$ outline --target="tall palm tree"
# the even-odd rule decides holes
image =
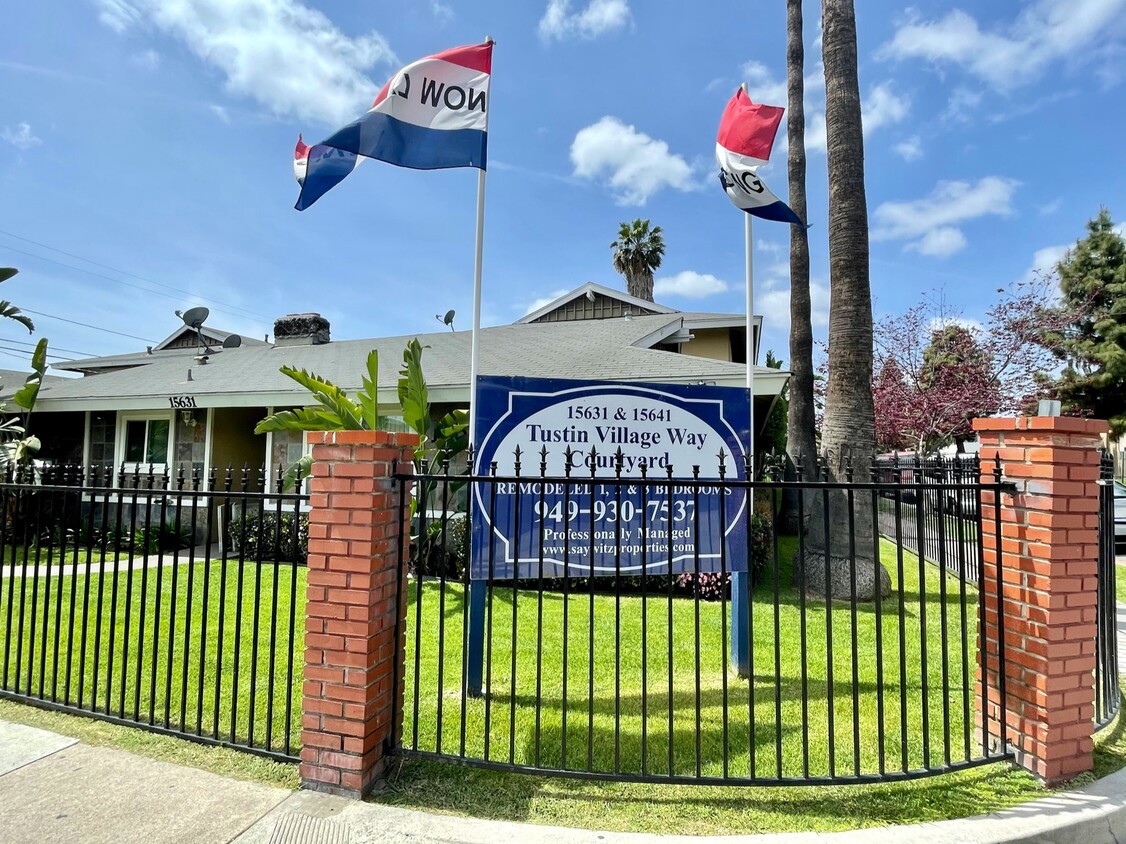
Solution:
[[[792,462],[801,461],[807,469],[811,469],[816,455],[815,433],[814,378],[812,353],[813,341],[809,277],[810,273],[808,231],[804,226],[790,225],[790,360],[789,401],[787,423],[787,452]],[[800,219],[806,220],[806,153],[804,141],[804,57],[802,0],[787,0],[787,115],[789,204]],[[791,530],[796,532],[799,527],[796,492],[785,509]]]
[[[867,480],[867,468],[876,448],[872,391],[873,330],[869,273],[869,247],[864,175],[864,154],[857,63],[856,21],[853,0],[822,0],[823,58],[826,92],[826,115],[829,203],[828,226],[831,300],[828,345],[828,378],[821,446],[831,480],[843,480],[851,467],[856,480]],[[847,599],[851,592],[849,569],[851,555],[855,553],[858,595],[862,599],[871,598],[878,578],[880,592],[891,590],[887,572],[876,565],[878,548],[872,532],[872,503],[864,493],[849,498],[838,492],[825,497],[828,513],[816,513],[822,498],[817,497],[811,524],[828,522],[829,530],[811,529],[803,574],[806,589]]]
[[[632,223],[622,222],[617,238],[610,246],[614,249],[613,268],[626,278],[627,292],[632,296],[648,301],[653,301],[653,271],[660,267],[665,248],[660,225],[650,228],[650,220],[635,219]]]

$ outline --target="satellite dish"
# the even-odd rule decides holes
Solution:
[[[192,307],[180,316],[186,325],[198,331],[209,315],[209,309],[205,307]]]
[[[226,349],[232,349],[240,347],[242,340],[240,335],[234,334],[226,336],[221,346]]]
[[[455,316],[455,309],[449,309],[443,317],[435,313],[435,318],[447,326],[453,331],[454,329],[453,323]]]
[[[6,281],[19,273],[18,269],[9,267],[0,267],[0,282]]]

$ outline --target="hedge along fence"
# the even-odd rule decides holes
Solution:
[[[247,558],[306,564],[308,556],[309,524],[309,514],[277,513],[265,511],[246,513],[231,518],[228,528],[228,543],[233,553]]]

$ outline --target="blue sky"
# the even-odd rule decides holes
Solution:
[[[743,311],[743,219],[719,188],[712,154],[722,106],[743,81],[756,100],[784,106],[785,3],[715,0],[705,5],[635,0],[417,0],[407,3],[342,0],[43,0],[7,7],[0,80],[0,263],[22,269],[0,294],[30,312],[61,358],[132,351],[166,336],[180,324],[173,311],[201,303],[212,308],[211,325],[261,338],[285,312],[319,311],[341,339],[439,330],[434,314],[456,308],[458,329],[470,327],[476,170],[416,172],[370,162],[306,212],[297,212],[291,154],[298,131],[313,143],[363,112],[385,80],[401,65],[449,47],[495,37],[486,207],[483,323],[509,323],[556,294],[590,281],[620,288],[608,248],[620,222],[641,215],[664,227],[668,251],[657,278],[657,300],[687,310]],[[986,3],[857,1],[874,311],[893,314],[938,291],[968,319],[979,318],[993,301],[994,290],[1053,264],[1103,204],[1126,219],[1126,0],[1002,0]],[[808,187],[815,329],[824,338],[829,302],[819,2],[806,1]],[[760,221],[755,227],[755,310],[765,316],[765,345],[788,359],[788,226]],[[15,324],[0,327],[0,367],[19,367],[32,339]],[[762,178],[782,198],[786,193],[784,130]]]

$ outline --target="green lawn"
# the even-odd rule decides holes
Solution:
[[[488,757],[518,764],[577,770],[740,777],[760,777],[844,776],[923,768],[980,755],[972,727],[975,630],[963,638],[959,582],[927,565],[921,598],[917,561],[905,557],[902,577],[891,546],[885,546],[897,593],[883,602],[879,628],[874,605],[861,605],[854,619],[848,605],[809,601],[803,617],[798,593],[782,587],[776,614],[771,586],[760,585],[752,601],[754,693],[728,669],[723,637],[727,620],[720,602],[700,602],[680,598],[672,602],[671,665],[668,597],[622,597],[618,625],[613,595],[561,595],[519,590],[516,609],[515,695],[512,676],[512,589],[494,589],[490,696],[466,701],[465,756],[484,759],[486,711],[489,719]],[[408,636],[406,745],[433,752],[461,752],[463,587],[424,582],[420,626],[413,585],[408,630],[423,630],[418,679],[418,718],[414,719],[415,635]],[[977,610],[973,589],[966,591],[965,619],[972,629]],[[568,609],[566,676],[563,659],[563,607]],[[444,660],[439,662],[439,613],[444,613]],[[877,631],[881,633],[882,666],[877,661]],[[923,742],[923,719],[927,720],[930,742]],[[826,653],[832,643],[832,681]]]
[[[952,760],[979,754],[977,734],[972,731],[976,593],[966,590],[966,618],[971,627],[963,650],[959,581],[924,565],[921,584],[917,559],[884,544],[882,551],[896,590],[884,603],[878,629],[874,604],[859,607],[855,628],[848,604],[812,602],[806,607],[803,661],[801,596],[788,587],[792,541],[783,540],[779,557],[779,610],[775,615],[772,577],[753,594],[754,690],[723,668],[723,606],[701,602],[697,654],[695,603],[684,599],[673,602],[672,772],[681,775],[722,775],[726,748],[728,775],[747,776],[751,771],[750,723],[754,723],[754,774],[762,778],[781,776],[826,776],[831,768],[839,775],[879,772],[881,758],[887,770],[942,765],[949,745]],[[482,759],[486,748],[484,722],[489,709],[489,758],[575,770],[670,771],[669,627],[667,598],[621,597],[621,623],[616,629],[613,595],[595,595],[592,638],[589,595],[544,594],[542,605],[534,592],[517,591],[515,695],[512,680],[512,589],[494,589],[490,696],[465,702],[465,755]],[[956,817],[1018,803],[1042,793],[1030,775],[1000,764],[918,781],[883,785],[777,788],[585,782],[462,768],[421,760],[404,761],[388,792],[374,799],[432,810],[596,828],[691,833],[835,829]],[[443,598],[438,582],[423,582],[416,731],[414,630],[420,619],[413,584],[408,629],[405,745],[438,750],[437,713],[442,712],[441,750],[459,754],[462,742],[460,682],[464,604],[460,584],[447,584]],[[563,606],[567,606],[567,695],[563,699]],[[444,660],[440,661],[436,631],[445,616]],[[877,669],[876,629],[881,632],[882,684]],[[833,681],[828,678],[827,642],[833,646]],[[930,732],[929,744],[921,740],[924,712]],[[923,658],[928,688],[924,705]],[[878,714],[885,713],[882,742]],[[615,683],[623,690],[615,707]]]
[[[972,728],[974,630],[963,647],[959,582],[924,565],[921,590],[918,560],[885,544],[883,554],[897,590],[883,604],[879,628],[873,604],[858,608],[855,630],[848,605],[811,602],[806,611],[804,662],[799,594],[786,587],[792,541],[781,541],[777,617],[771,577],[754,594],[755,687],[723,670],[723,608],[717,602],[699,604],[700,654],[696,654],[696,603],[682,598],[672,602],[673,690],[669,696],[668,599],[623,595],[618,626],[613,595],[595,595],[592,629],[589,595],[544,594],[541,607],[535,592],[517,591],[515,684],[511,672],[512,589],[494,588],[490,695],[466,701],[465,753],[483,757],[485,709],[490,713],[489,757],[525,764],[538,764],[576,769],[600,770],[646,770],[667,774],[669,766],[669,708],[672,704],[672,771],[679,774],[721,775],[725,754],[733,777],[749,774],[753,701],[755,775],[801,776],[807,747],[811,776],[828,774],[830,746],[838,775],[898,769],[943,764],[948,742],[952,760],[979,752]],[[229,739],[248,740],[285,749],[284,693],[300,694],[305,572],[285,565],[278,570],[278,612],[299,614],[291,640],[287,622],[277,629],[270,649],[274,567],[229,564],[225,577],[217,560],[206,573],[203,563],[111,574],[0,580],[0,678],[8,688],[68,701],[105,709],[137,717]],[[779,788],[588,782],[473,769],[410,759],[397,767],[382,801],[440,811],[599,828],[695,833],[838,829],[962,816],[1022,802],[1044,793],[1030,776],[1003,763],[919,781],[883,785]],[[440,709],[442,751],[461,751],[462,586],[447,583],[443,601],[437,581],[423,582],[420,614],[415,582],[409,584],[405,743],[436,751]],[[262,690],[271,666],[279,682],[270,715]],[[1101,757],[1104,769],[1121,765],[1126,751],[1114,742],[1115,751]],[[567,606],[567,695],[563,696],[563,610]],[[421,620],[416,723],[414,631]],[[296,754],[299,740],[299,713],[294,712],[287,735]],[[967,620],[977,617],[973,589],[966,591]],[[875,660],[877,628],[881,637],[883,684]],[[445,617],[443,659],[438,659],[439,618]],[[287,660],[292,652],[296,673],[286,690]],[[66,716],[36,712],[39,721],[66,722]],[[828,641],[833,647],[833,683],[826,672]],[[924,712],[929,722],[930,742],[920,740]],[[882,743],[877,725],[881,701],[885,718]],[[184,761],[194,765],[201,751],[193,746]],[[52,663],[57,628],[61,662]],[[1,637],[10,611],[13,636]],[[257,657],[253,653],[253,630],[260,631]],[[803,718],[803,667],[808,700]],[[219,722],[211,717],[218,693]],[[697,676],[701,717],[696,718]],[[859,725],[859,753],[852,736]],[[898,692],[902,672],[907,693]]]
[[[0,579],[0,687],[6,691],[277,752],[298,753],[304,629],[305,570],[288,565],[241,565],[232,560],[194,563],[100,573],[96,563],[87,574],[59,576],[57,572]],[[286,700],[295,700],[295,709],[287,715]],[[275,677],[272,695],[267,679]]]

